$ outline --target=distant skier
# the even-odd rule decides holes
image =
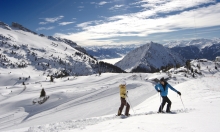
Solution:
[[[167,96],[168,94],[168,88],[169,88],[174,91],[177,92],[181,97],[181,93],[174,88],[169,84],[166,82],[164,78],[161,78],[160,81],[160,83],[155,86],[155,89],[159,92],[160,92],[162,98],[162,102],[159,108],[158,114],[159,113],[165,113],[163,112],[163,108],[166,102],[167,104],[168,102],[166,112],[168,113],[172,112],[170,111],[172,102],[171,102]]]
[[[120,116],[123,110],[124,106],[126,106],[125,116],[126,115],[127,116],[131,115],[129,113],[130,106],[128,102],[127,104],[126,98],[127,94],[126,87],[126,83],[124,80],[119,86],[120,90],[121,104],[118,111],[118,116]]]
[[[41,91],[40,97],[45,97],[46,95],[46,93],[43,87]]]

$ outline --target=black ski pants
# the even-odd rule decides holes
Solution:
[[[122,115],[121,114],[123,110],[124,106],[126,106],[125,115],[129,116],[127,115],[129,115],[129,111],[130,107],[129,103],[126,102],[128,101],[124,100],[126,99],[121,97],[121,104],[118,111],[118,115]]]
[[[162,102],[159,108],[159,112],[162,112],[163,109],[165,104],[168,103],[167,106],[166,112],[170,112],[172,102],[170,100],[167,96],[162,96]]]

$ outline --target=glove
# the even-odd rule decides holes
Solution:
[[[159,92],[161,92],[161,90],[156,90]]]
[[[181,94],[178,90],[177,95],[178,93],[181,97]]]

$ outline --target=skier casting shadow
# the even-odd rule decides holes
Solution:
[[[121,104],[118,111],[118,116],[120,116],[123,110],[124,106],[126,106],[125,116],[126,115],[127,116],[131,115],[129,113],[130,106],[128,102],[127,104],[126,97],[127,96],[126,89],[126,83],[124,80],[119,86],[120,90],[120,94]]]
[[[159,108],[158,114],[159,113],[164,113],[163,109],[166,102],[167,104],[168,102],[166,112],[169,113],[171,113],[171,110],[170,112],[172,102],[170,100],[167,96],[168,94],[168,88],[169,88],[174,91],[181,96],[181,93],[174,88],[169,84],[166,82],[164,78],[161,78],[160,80],[160,84],[159,82],[156,86],[155,84],[155,88],[159,93],[160,91],[160,94],[162,98],[162,102]]]

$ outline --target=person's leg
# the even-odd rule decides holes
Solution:
[[[170,112],[171,106],[172,103],[168,97],[166,97],[166,102],[168,103],[167,106],[166,112]]]
[[[123,98],[121,98],[121,104],[118,111],[118,116],[121,115],[122,111],[124,107],[125,104],[126,106],[126,100]]]
[[[129,116],[129,114],[130,106],[128,102],[126,104],[126,110],[125,115],[128,116]]]
[[[159,108],[158,112],[162,112],[165,104],[166,102],[165,97],[162,96],[162,102]]]

